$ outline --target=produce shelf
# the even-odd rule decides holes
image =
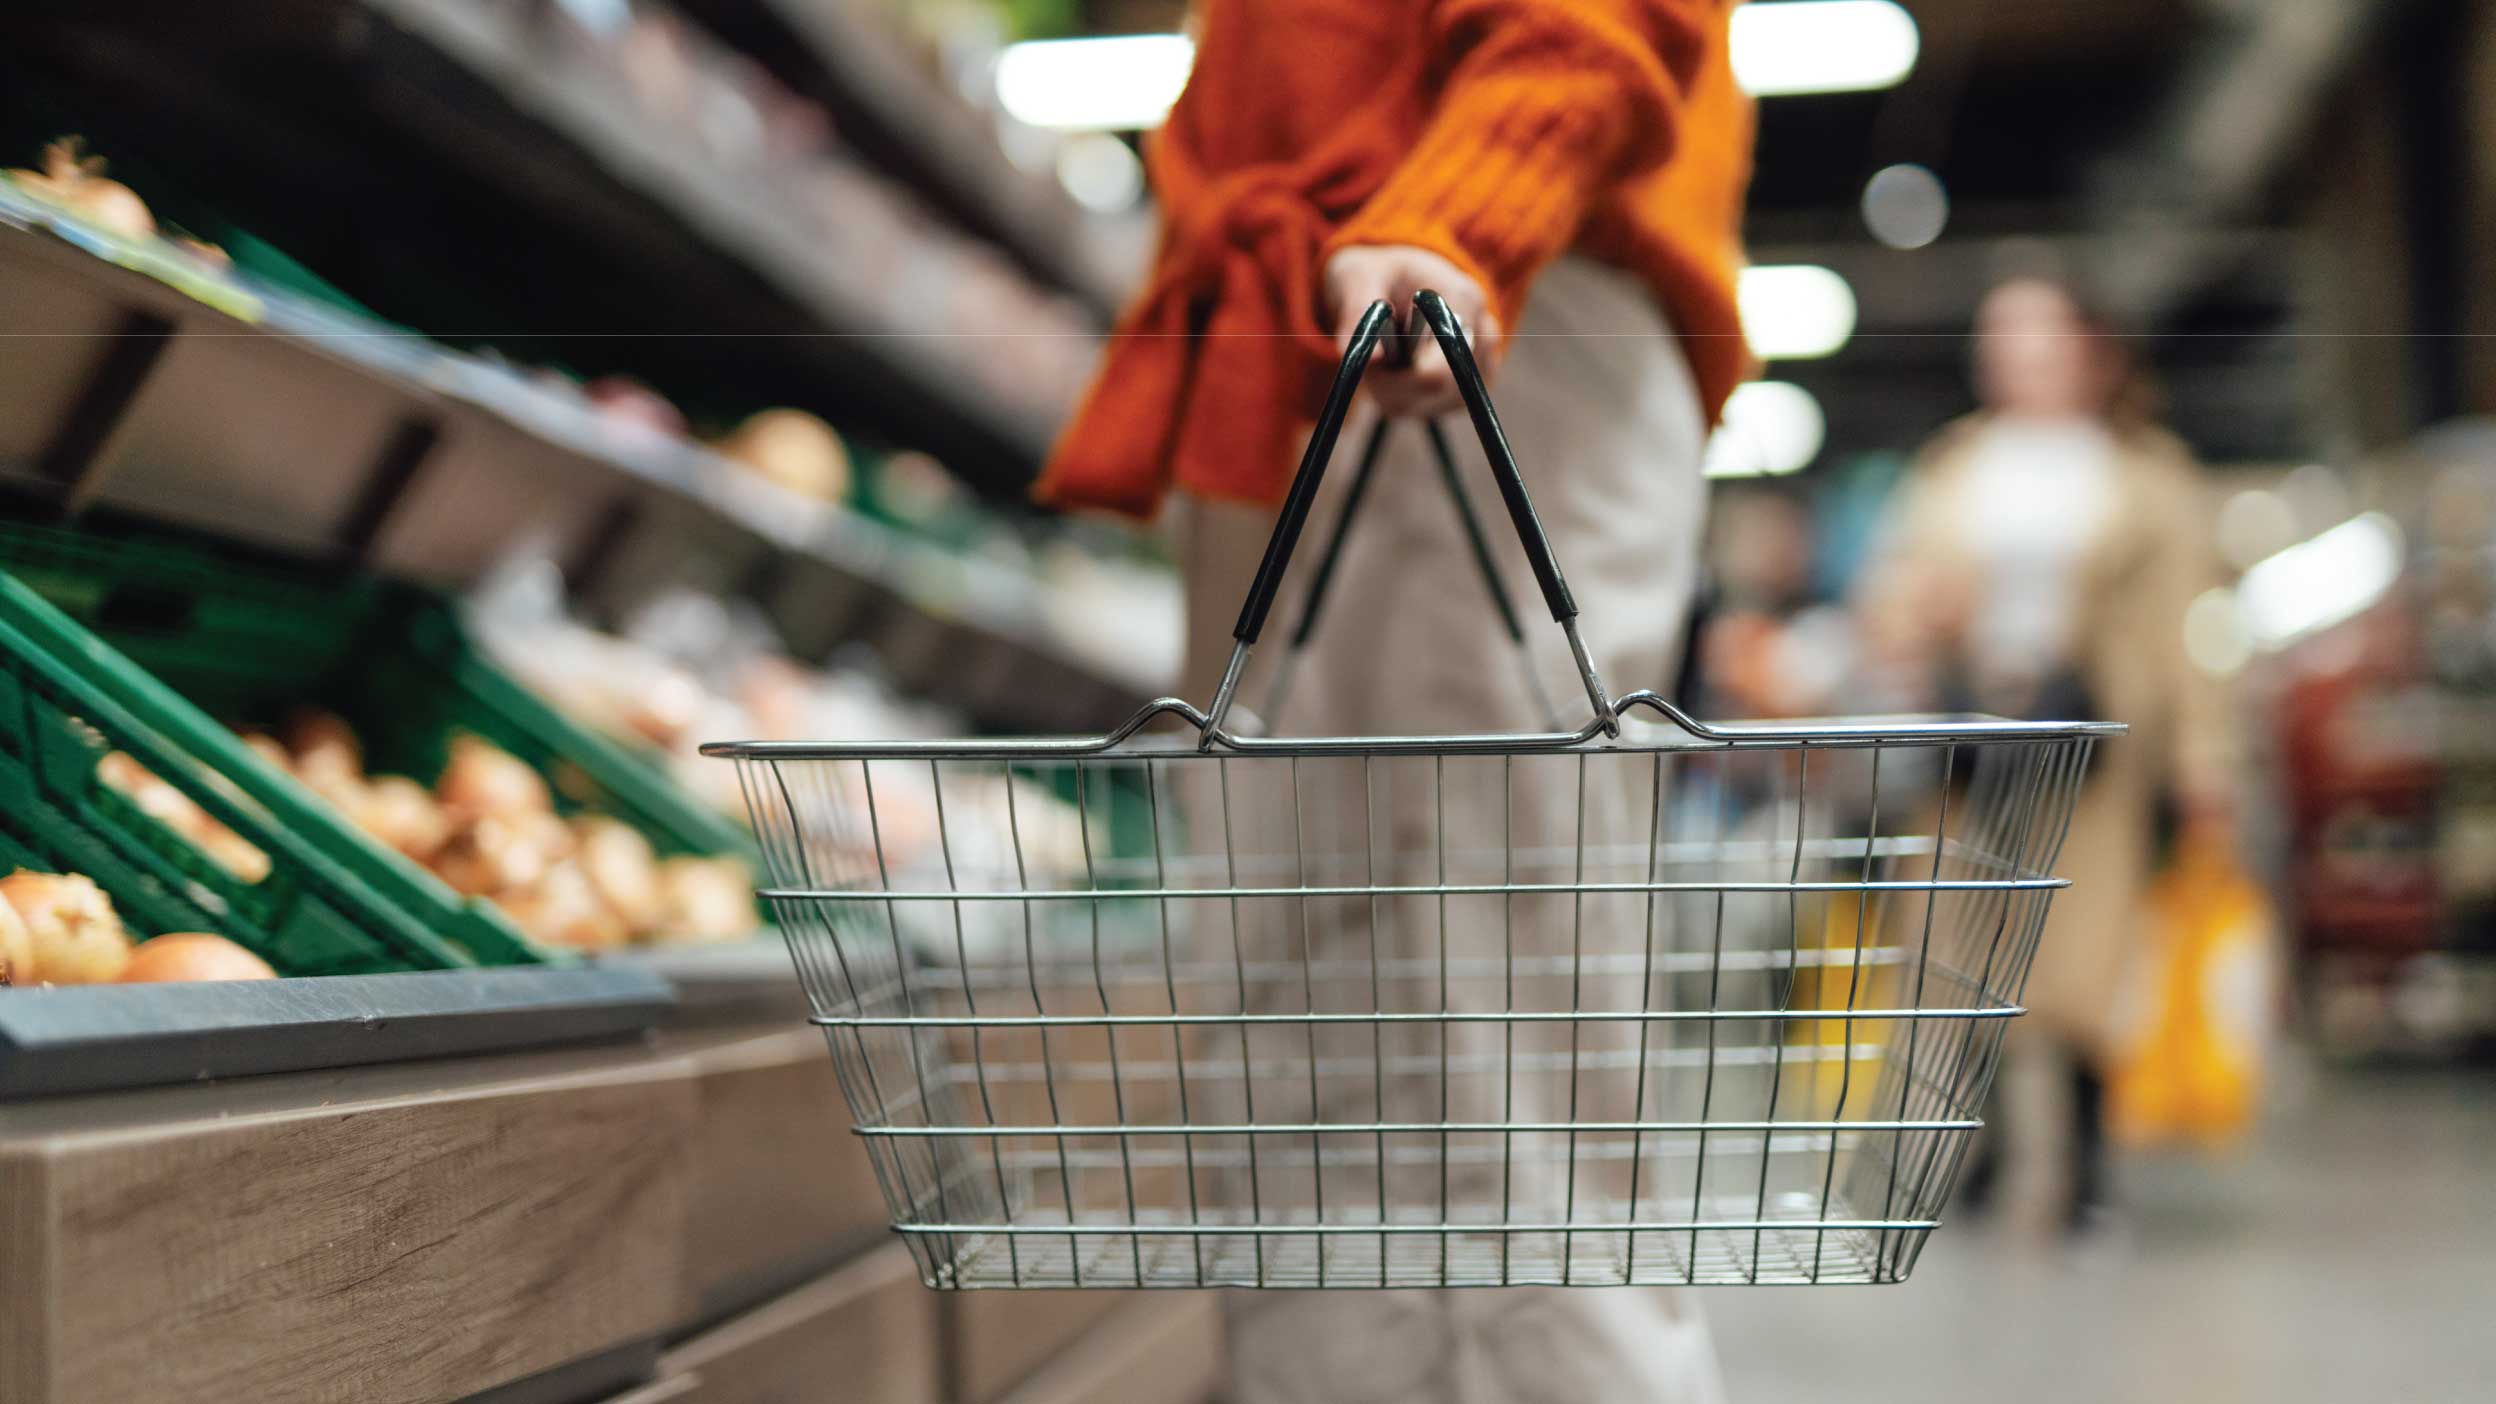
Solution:
[[[107,510],[306,555],[329,556],[454,589],[469,587],[517,548],[538,547],[565,564],[577,605],[593,618],[617,619],[646,594],[678,582],[756,601],[799,657],[818,661],[852,640],[871,644],[904,690],[957,706],[983,727],[1039,731],[1102,726],[1162,685],[1158,679],[1115,675],[1054,642],[1048,592],[1033,576],[913,539],[876,521],[783,490],[695,445],[618,422],[503,367],[238,277],[216,277],[71,222],[0,188],[0,334],[42,353],[0,358],[0,483],[63,514]]]
[[[664,977],[625,963],[558,969],[466,970],[193,984],[77,986],[0,991],[0,1100],[510,1050],[633,1036],[664,1023],[676,1001]]]
[[[827,105],[848,144],[934,198],[954,220],[1010,249],[1030,271],[1077,295],[1104,313],[1113,310],[1138,276],[1149,243],[1149,221],[1097,214],[1078,205],[1055,182],[1016,166],[999,143],[989,118],[943,88],[907,50],[902,40],[847,0],[680,0],[685,10],[797,90]]]
[[[144,936],[171,931],[212,932],[238,942],[287,975],[339,975],[532,963],[544,957],[488,906],[464,900],[411,866],[362,840],[302,789],[269,774],[236,738],[13,577],[0,571],[0,867],[83,875],[95,881]],[[223,828],[233,839],[212,852],[198,831],[141,800],[105,770],[115,752]]]
[[[454,341],[487,340],[529,358],[639,375],[691,406],[790,404],[900,446],[927,450],[982,490],[1014,499],[1031,480],[1090,352],[1085,328],[1060,353],[1052,336],[981,323],[970,275],[927,247],[867,182],[826,206],[780,169],[711,155],[691,133],[652,120],[610,76],[566,46],[547,4],[509,0],[277,0],[236,10],[149,0],[33,0],[0,19],[0,79],[86,129],[99,148],[143,152],[160,168],[214,189],[220,213],[295,253],[369,305]]]

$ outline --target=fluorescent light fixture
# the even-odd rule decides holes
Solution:
[[[1158,127],[1185,86],[1194,56],[1194,43],[1182,34],[1144,34],[1095,38],[1024,42],[1008,46],[998,58],[994,75],[999,102],[1009,116],[1034,127],[1073,131],[1124,131]]]
[[[1801,387],[1787,382],[1759,381],[1739,386],[1727,402],[1723,422],[1710,440],[1705,457],[1705,474],[1711,478],[1739,478],[1793,473],[1811,464],[1825,440],[1825,418],[1817,400]]]
[[[1738,286],[1738,299],[1743,329],[1753,353],[1764,360],[1812,359],[1832,355],[1848,341],[1857,321],[1857,304],[1850,286],[1842,276],[1827,268],[1809,265],[1757,266],[1741,271]]]
[[[995,64],[998,101],[1008,115],[1032,127],[1071,131],[1127,131],[1158,127],[1185,85],[1194,57],[1194,43],[1183,34],[1165,33],[1022,42],[1007,46]],[[1898,84],[1912,71],[1921,45],[1914,19],[1893,0],[1755,0],[1736,9],[1731,20],[1731,59],[1737,84],[1754,96],[1878,90]],[[602,0],[565,0],[574,4],[599,4]]]
[[[2245,629],[2257,646],[2274,650],[2306,635],[2350,619],[2378,601],[2398,579],[2404,546],[2397,523],[2381,512],[2367,512],[2264,559],[2246,571],[2236,591]]]
[[[1731,63],[1738,85],[1756,97],[1877,90],[1897,85],[1912,71],[1920,50],[1920,34],[1911,15],[1891,0],[1756,0],[1736,8],[1731,19]]]

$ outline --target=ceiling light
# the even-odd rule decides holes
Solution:
[[[1949,221],[1949,199],[1945,188],[1937,175],[1923,166],[1903,163],[1886,167],[1872,175],[1862,193],[1861,210],[1866,226],[1878,241],[1891,248],[1910,250],[1927,246],[1939,238]]]
[[[1194,53],[1193,41],[1181,34],[1147,34],[1096,38],[1024,42],[1010,45],[1000,54],[994,73],[999,103],[1011,117],[1035,127],[1077,131],[1120,131],[1149,129],[1160,124],[1186,84]]]
[[[1785,382],[1759,381],[1738,386],[1727,403],[1723,420],[1707,447],[1705,472],[1709,478],[1735,478],[1789,474],[1810,465],[1825,441],[1825,417],[1816,399],[1800,386]]]
[[[1000,106],[1014,119],[1035,127],[1080,131],[1142,131],[1160,125],[1186,83],[1194,58],[1194,43],[1183,34],[1165,33],[1022,42],[1008,46],[996,62],[995,83]],[[1893,0],[1756,0],[1738,7],[1731,20],[1731,60],[1738,85],[1754,96],[1863,91],[1895,86],[1913,70],[1921,40],[1913,18]]]
[[[1876,90],[1897,85],[1914,69],[1921,41],[1914,19],[1893,0],[1773,0],[1769,3],[1745,3],[1734,12],[1731,23],[1731,63],[1737,83],[1753,97]]]
[[[1850,286],[1842,276],[1829,269],[1813,265],[1757,266],[1742,271],[1737,288],[1742,327],[1753,353],[1764,360],[1812,359],[1832,355],[1848,341],[1857,321],[1857,304]]]
[[[2273,649],[2357,615],[2380,599],[2397,580],[2404,546],[2397,523],[2381,512],[2367,512],[2263,560],[2246,571],[2236,591],[2246,628],[2255,644]]]

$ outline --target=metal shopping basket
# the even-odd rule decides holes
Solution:
[[[1704,725],[1649,691],[1609,698],[1577,634],[1574,608],[1453,314],[1428,293],[1418,311],[1447,356],[1542,593],[1575,654],[1593,717],[1573,732],[1428,737],[1286,738],[1227,721],[1366,362],[1396,331],[1383,302],[1359,326],[1241,613],[1230,668],[1209,710],[1163,698],[1105,736],[1070,739],[708,745],[736,761],[766,855],[766,888],[899,1230],[931,1287],[1329,1287],[1889,1282],[1905,1278],[1949,1195],[2058,879],[2051,872],[2092,744],[2121,727],[1962,718]]]

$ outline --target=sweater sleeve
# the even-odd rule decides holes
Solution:
[[[1439,100],[1412,153],[1330,242],[1329,250],[1349,245],[1410,244],[1440,252],[1480,280],[1508,327],[1534,274],[1571,244],[1590,207],[1609,186],[1662,162],[1674,148],[1683,93],[1712,47],[1720,47],[1727,0],[1437,0],[1431,26]]]

